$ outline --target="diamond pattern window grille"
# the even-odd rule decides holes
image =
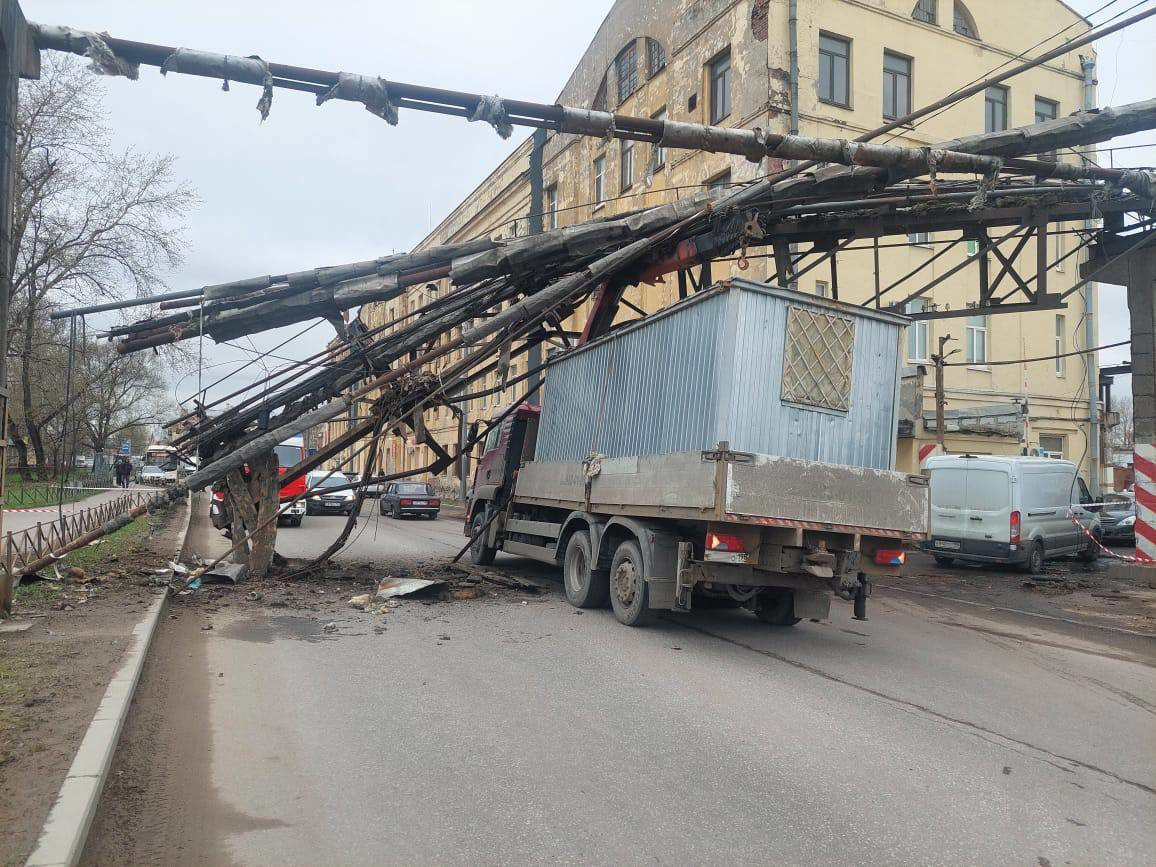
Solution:
[[[787,402],[819,407],[840,411],[848,411],[851,391],[852,364],[855,332],[853,320],[835,314],[791,306],[788,315],[786,347],[781,398]]]

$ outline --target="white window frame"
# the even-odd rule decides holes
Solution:
[[[605,181],[606,159],[604,154],[597,157],[593,160],[594,184],[594,202],[595,209],[602,207],[606,203],[605,192]]]
[[[1065,358],[1061,357],[1066,351],[1066,317],[1062,314],[1055,314],[1055,324],[1054,345],[1056,358],[1055,359],[1055,372],[1056,376],[1061,378],[1065,376],[1066,369]]]
[[[661,168],[665,166],[667,158],[666,150],[660,143],[656,142],[652,146],[650,163],[648,171],[651,175]],[[667,110],[665,106],[651,115],[651,119],[665,121],[667,114]]]
[[[545,195],[545,220],[546,228],[551,230],[558,228],[558,192],[557,185],[555,184],[546,188]]]
[[[827,281],[821,280],[815,280],[815,294],[817,297],[828,298],[830,297],[829,285]]]
[[[925,364],[930,363],[930,324],[928,320],[916,320],[906,327],[905,343],[906,347],[906,357],[909,362]],[[910,313],[924,312],[928,306],[928,301],[924,298],[916,298],[906,303],[905,312]]]
[[[634,172],[634,141],[630,139],[620,139],[620,192],[625,193],[632,187]]]
[[[892,120],[911,114],[913,102],[913,58],[885,48],[883,63],[883,89],[882,94],[883,110],[882,115],[884,119]],[[890,98],[893,104],[891,113],[887,112],[887,103]]]
[[[966,363],[972,367],[986,369],[989,358],[989,345],[988,336],[989,325],[987,316],[969,316],[966,321],[965,334],[965,347]]]
[[[925,231],[921,232],[909,232],[907,236],[909,244],[915,246],[926,247],[930,246],[930,233]]]

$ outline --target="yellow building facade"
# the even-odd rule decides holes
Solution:
[[[1055,45],[1058,30],[1068,39],[1087,30],[1087,22],[1059,0],[968,0],[809,0],[797,3],[798,127],[803,135],[852,138],[1017,61],[1020,53],[1036,54]],[[781,0],[618,0],[558,96],[559,103],[638,116],[790,132],[792,3]],[[916,470],[920,449],[935,440],[931,356],[940,337],[950,334],[957,364],[947,369],[947,451],[1016,454],[1026,449],[1077,460],[1088,473],[1089,409],[1085,363],[1095,364],[1092,355],[1032,363],[996,364],[1085,348],[1084,306],[1078,293],[1067,309],[926,321],[908,327],[906,357],[912,370],[925,365],[920,416],[899,445],[899,469]],[[663,149],[654,145],[549,133],[543,151],[544,225],[547,230],[668,202],[706,187],[746,183],[783,167],[776,159],[753,163],[738,156]],[[1073,52],[883,138],[918,147],[989,129],[1018,126],[1080,110],[1087,95],[1082,59]],[[416,250],[485,236],[501,239],[529,233],[531,139],[525,140],[419,244]],[[928,259],[960,233],[883,238],[878,277],[884,287]],[[875,292],[875,256],[869,242],[839,254],[839,299],[863,303]],[[402,297],[365,308],[360,317],[372,328],[411,312],[449,290],[444,281],[410,289]],[[930,306],[962,309],[978,299],[978,268],[973,265],[939,283],[925,299]],[[410,436],[392,436],[382,444],[381,472],[427,467],[434,456]],[[973,253],[962,244],[892,291],[884,301],[898,302]],[[631,288],[625,299],[649,313],[678,299],[674,274],[661,283]],[[447,448],[459,442],[459,420],[444,407],[426,413],[424,425]],[[488,418],[519,395],[513,388],[465,402],[466,419]],[[1082,253],[1049,267],[1049,292],[1062,291],[1076,282]],[[1078,243],[1069,226],[1053,226],[1049,244],[1053,263]],[[821,266],[799,280],[798,291],[832,294],[828,270]],[[744,278],[768,281],[774,273],[772,258],[765,256],[752,258]],[[738,273],[734,262],[715,262],[714,280]],[[1026,275],[1034,273],[1034,243],[1020,259]],[[579,310],[566,327],[580,332],[587,310]],[[526,358],[515,358],[510,377],[526,370]]]

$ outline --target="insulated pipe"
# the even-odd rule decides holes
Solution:
[[[1097,358],[1093,354],[1084,357],[1089,418],[1089,480],[1093,497],[1101,497],[1100,465],[1100,428],[1097,365]],[[1093,306],[1096,283],[1088,283],[1082,291],[1084,319],[1084,337],[1085,347],[1090,348],[1097,344],[1095,319]],[[1084,109],[1091,112],[1096,106],[1095,58],[1081,55],[1080,59],[1084,80]],[[1087,220],[1084,227],[1095,229],[1095,221]],[[1093,161],[1086,155],[1082,162],[1086,167]]]

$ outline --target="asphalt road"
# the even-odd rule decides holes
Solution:
[[[556,591],[537,598],[514,595],[454,603],[406,602],[382,618],[349,609],[313,615],[257,605],[209,606],[165,623],[126,734],[114,787],[96,820],[86,863],[228,864],[527,863],[1011,863],[1032,865],[1150,863],[1156,847],[1156,641],[879,591],[865,623],[851,621],[849,606],[835,605],[832,622],[775,630],[740,610],[665,617],[652,629],[627,629],[604,610],[578,614]],[[388,566],[446,555],[461,546],[460,521],[382,521],[368,523],[348,557],[388,556]],[[301,530],[286,530],[279,547],[287,554],[319,551],[340,525],[339,518],[308,518]]]

